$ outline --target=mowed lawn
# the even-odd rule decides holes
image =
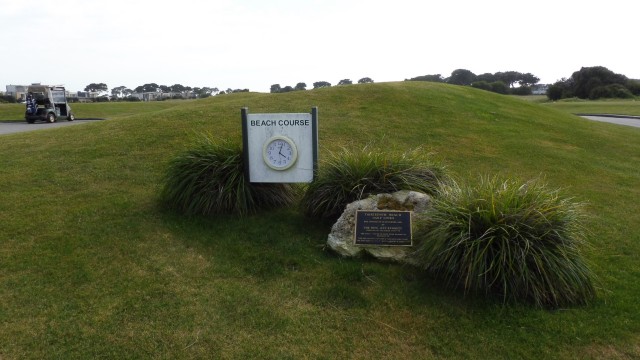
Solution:
[[[612,99],[602,100],[587,100],[570,99],[560,101],[543,103],[546,106],[574,114],[610,114],[623,115],[640,116],[640,100],[635,99],[625,100]]]
[[[430,358],[631,359],[640,357],[640,262],[636,259],[640,249],[640,129],[588,121],[549,106],[464,87],[430,83],[404,82],[344,86],[282,94],[240,93],[187,102],[77,105],[78,117],[108,117],[108,121],[0,137],[0,359],[82,358],[280,358],[426,359]],[[586,226],[591,244],[584,254],[598,278],[598,299],[588,306],[549,310],[501,303],[450,290],[415,268],[365,259],[341,259],[323,247],[332,224],[304,217],[296,207],[244,217],[188,218],[163,210],[157,201],[167,163],[202,135],[241,142],[240,109],[247,106],[250,112],[304,112],[319,106],[320,158],[332,151],[369,147],[389,151],[403,151],[421,146],[446,164],[461,182],[476,182],[483,174],[524,179],[543,177],[549,185],[586,204]],[[22,107],[2,104],[0,120],[20,119]]]

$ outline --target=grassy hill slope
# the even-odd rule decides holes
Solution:
[[[125,110],[113,104],[77,105],[79,117],[109,117],[108,121],[0,137],[0,358],[149,358],[417,358],[630,358],[640,356],[639,282],[640,220],[637,201],[640,197],[640,129],[587,121],[540,105],[469,88],[429,83],[406,82],[347,86],[282,94],[231,94],[197,101],[130,105]],[[342,260],[322,249],[331,225],[312,221],[291,208],[240,219],[228,217],[186,219],[160,210],[156,202],[162,175],[169,160],[202,133],[241,141],[240,107],[247,106],[251,112],[304,112],[317,105],[320,113],[320,156],[345,146],[403,150],[420,146],[437,154],[462,180],[473,181],[484,173],[527,178],[543,176],[550,185],[588,204],[588,226],[593,247],[587,256],[600,280],[599,300],[588,307],[548,311],[485,302],[445,290],[413,268],[362,260]]]

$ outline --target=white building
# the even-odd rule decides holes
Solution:
[[[11,96],[12,96],[17,100],[25,100],[27,95],[27,89],[29,85],[6,85],[6,95]],[[36,85],[40,85],[38,84],[33,84]]]
[[[549,85],[547,84],[536,84],[532,86],[532,94],[537,95],[545,95],[548,89]]]

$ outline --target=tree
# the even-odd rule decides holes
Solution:
[[[475,81],[483,81],[487,83],[491,83],[497,81],[497,79],[495,75],[491,73],[482,73],[484,74],[477,75]]]
[[[111,93],[113,97],[120,98],[124,96],[124,92],[127,88],[124,86],[117,86],[119,87],[112,88]]]
[[[590,93],[594,88],[615,84],[625,85],[628,80],[625,75],[617,74],[605,67],[599,66],[593,67],[583,67],[578,71],[574,72],[571,77],[574,82],[574,94],[579,98],[585,99],[590,97]]]
[[[574,84],[573,79],[569,78],[569,79],[563,78],[548,87],[546,94],[550,100],[555,101],[564,98],[569,98],[574,96],[573,87],[574,89]]]
[[[159,87],[157,84],[153,83],[148,83],[150,84],[145,84],[137,87],[134,89],[136,93],[140,93],[157,92],[159,88]]]
[[[471,84],[472,87],[484,90],[502,94],[506,94],[508,92],[508,88],[507,87],[503,82],[499,81],[495,81],[490,83],[486,81],[482,80],[480,81],[476,81]]]
[[[168,86],[164,85],[160,85],[158,88],[160,92],[165,93],[170,93],[172,92],[172,88]]]
[[[202,87],[204,88],[196,88],[199,90],[194,89],[194,91],[200,99],[201,98],[205,98],[211,96],[215,89],[207,87]]]
[[[507,71],[505,72],[498,72],[494,74],[496,79],[496,81],[500,81],[507,85],[509,88],[513,87],[514,82],[515,83],[522,78],[522,74],[518,72],[514,71]]]
[[[360,79],[359,78],[358,83],[361,84],[370,83],[374,83],[374,82],[371,78],[367,77],[365,77]]]
[[[457,69],[452,72],[451,76],[447,80],[448,84],[461,85],[469,85],[475,81],[476,75],[469,70],[463,69]]]
[[[610,85],[596,87],[591,90],[589,96],[591,100],[602,98],[634,98],[633,94],[622,84],[608,84]]]
[[[170,87],[171,88],[171,92],[178,93],[183,93],[185,90],[185,86],[184,86],[180,84],[175,84]]]
[[[509,89],[505,83],[501,81],[496,81],[489,84],[491,88],[491,91],[496,93],[503,94],[507,94]]]
[[[307,84],[303,82],[298,82],[300,83],[297,83],[294,89],[294,90],[298,91],[302,91],[306,90]]]
[[[490,91],[491,91],[491,84],[484,80],[479,80],[481,81],[476,81],[471,84],[471,87],[483,90]]]
[[[270,93],[279,93],[283,90],[282,89],[280,85],[281,84],[273,84],[270,89]]]
[[[521,74],[521,76],[518,82],[521,86],[525,87],[529,87],[536,84],[540,81],[540,79],[534,75],[530,73],[524,73],[526,74]]]
[[[509,93],[512,95],[516,95],[520,96],[531,95],[533,90],[531,86],[521,86],[517,87],[510,89]]]
[[[442,74],[436,74],[432,75],[425,75],[416,77],[409,79],[405,79],[405,81],[418,81],[437,82],[445,82],[445,79],[440,75]]]
[[[351,85],[352,83],[353,82],[349,79],[343,79],[339,81],[338,86],[345,85]]]
[[[91,92],[99,92],[97,93],[107,92],[108,90],[108,88],[106,84],[102,83],[91,83],[84,88],[84,91]]]
[[[327,87],[331,87],[331,83],[324,81],[313,82],[313,87],[314,89]]]
[[[629,81],[628,79],[626,86],[627,88],[633,95],[640,96],[640,80],[630,79]]]

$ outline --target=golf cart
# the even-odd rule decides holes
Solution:
[[[52,123],[60,119],[65,119],[72,122],[75,118],[67,101],[65,93],[65,88],[60,86],[32,85],[27,87],[28,93],[26,103],[25,120],[29,123],[33,123],[37,120],[43,120]]]

